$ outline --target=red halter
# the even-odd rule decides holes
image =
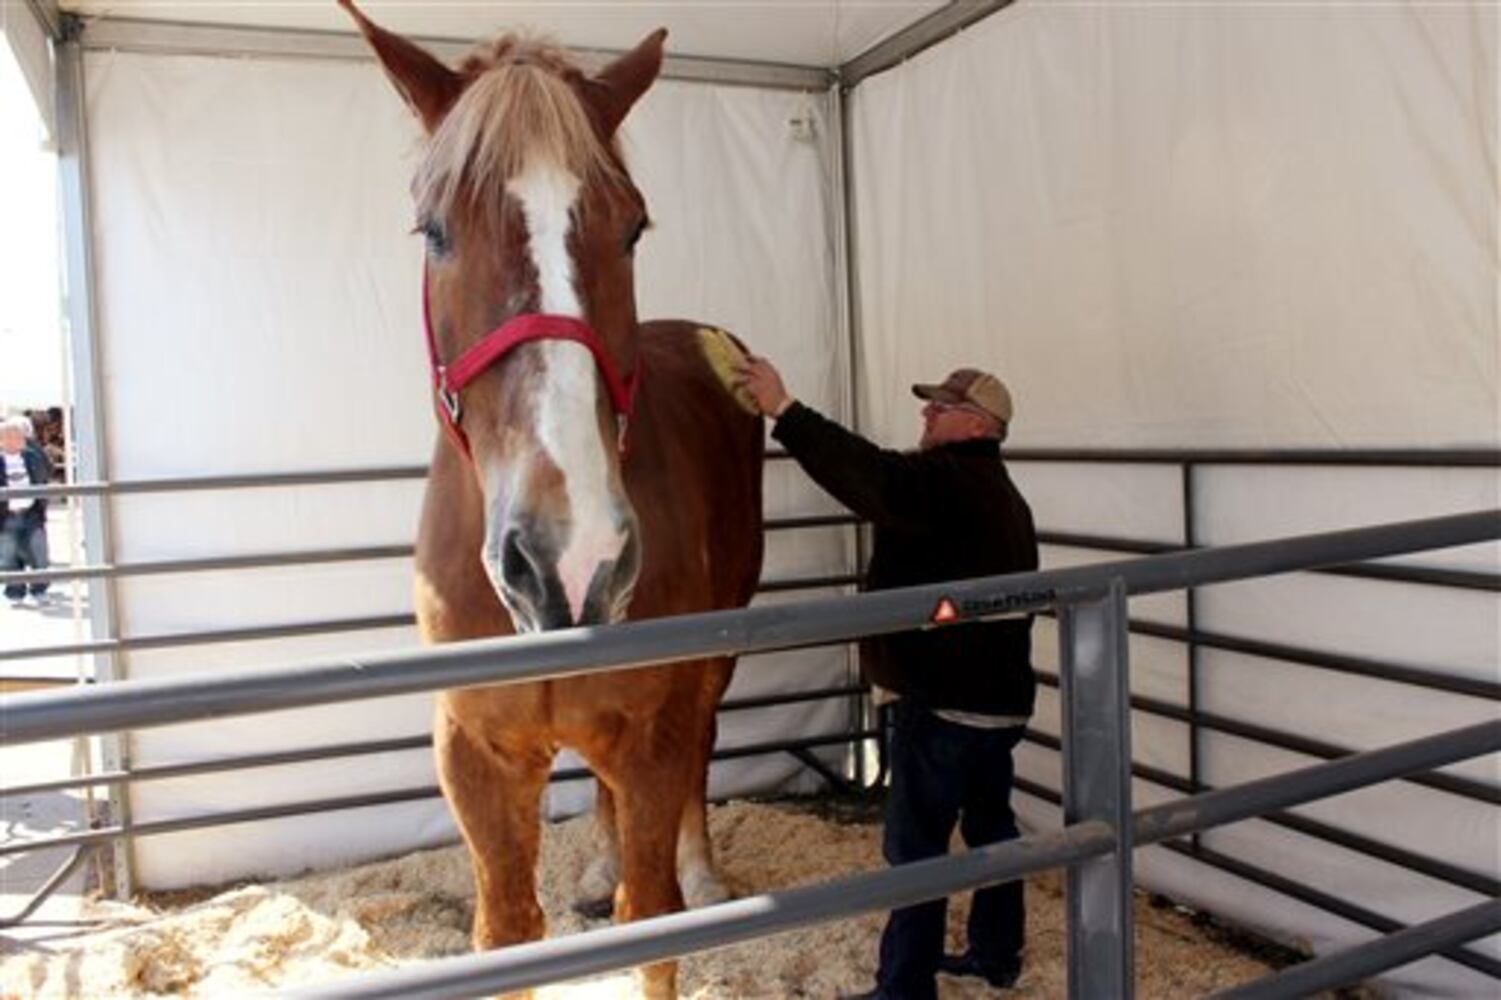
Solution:
[[[459,394],[463,388],[515,347],[527,342],[547,339],[571,341],[581,344],[591,352],[604,382],[619,423],[618,447],[624,451],[626,433],[639,382],[640,366],[627,375],[622,376],[597,332],[580,319],[559,315],[532,313],[516,315],[493,330],[451,364],[445,365],[440,356],[430,317],[428,281],[424,271],[423,282],[423,319],[440,418],[466,456],[471,454],[469,442],[459,422],[462,411]]]

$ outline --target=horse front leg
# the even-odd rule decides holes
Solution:
[[[676,855],[676,869],[685,905],[694,908],[728,900],[732,894],[716,872],[706,818],[709,764],[717,736],[717,706],[730,681],[735,659],[722,658],[682,667],[685,672],[698,668],[704,680],[693,728],[697,735],[684,752],[693,759],[686,766],[690,781],[679,830]],[[607,781],[598,781],[593,836],[595,850],[579,881],[573,909],[589,919],[603,919],[610,914],[620,875],[620,849],[614,796]]]
[[[446,696],[439,696],[434,735],[440,783],[470,853],[476,881],[476,900],[472,939],[476,951],[539,939],[545,935],[545,919],[536,894],[536,869],[540,840],[540,801],[552,758],[546,745],[520,743],[502,749],[469,733],[453,716]]]
[[[608,783],[598,779],[593,831],[594,851],[580,878],[573,907],[576,912],[589,919],[605,919],[611,915],[620,871],[620,853],[614,796]]]
[[[646,740],[620,748],[594,769],[610,785],[614,796],[620,841],[621,877],[615,900],[615,917],[618,922],[638,920],[682,910],[682,899],[675,863],[680,824],[691,780],[687,767],[691,757],[673,749],[651,748]],[[640,968],[637,973],[642,994],[647,1000],[673,1000],[676,996],[676,962],[667,961]]]
[[[694,908],[728,900],[732,895],[715,870],[706,817],[709,767],[717,735],[717,706],[730,681],[735,661],[732,657],[706,661],[704,668],[704,685],[699,703],[698,736],[692,751],[691,780],[679,830],[676,865],[683,896],[687,905]]]
[[[684,808],[679,830],[676,857],[676,866],[684,900],[688,907],[696,908],[726,901],[731,898],[731,894],[714,869],[711,844],[707,830],[706,803],[707,768],[700,767],[695,770],[689,798]]]

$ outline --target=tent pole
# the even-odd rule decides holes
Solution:
[[[90,170],[85,113],[82,47],[69,38],[55,47],[59,182],[63,229],[65,304],[72,377],[74,478],[85,481],[103,481],[109,478],[100,346],[98,336],[90,195]],[[107,565],[115,563],[111,496],[104,494],[78,499],[83,511],[83,549],[88,562]],[[109,790],[110,820],[121,825],[127,834],[112,852],[113,894],[118,898],[128,898],[134,886],[129,793],[122,787]],[[119,638],[117,581],[105,577],[88,582],[92,637],[114,640]],[[108,733],[100,736],[100,764],[104,771],[129,771],[131,764],[129,733]],[[108,651],[94,655],[93,677],[101,685],[127,677],[125,660]]]
[[[58,43],[64,40],[65,34],[64,20],[63,16],[58,8],[56,0],[24,0],[25,4],[30,10],[43,30],[54,43]]]
[[[849,89],[837,82],[829,91],[830,132],[834,148],[831,158],[833,245],[836,288],[835,305],[844,371],[846,400],[843,415],[849,427],[860,430],[858,293],[856,282],[854,215],[851,180],[852,159],[848,113]],[[869,694],[859,693],[849,699],[848,723],[852,732],[871,729],[872,719]],[[851,527],[852,571],[857,577],[863,573],[866,556],[866,528],[856,523]],[[866,763],[868,749],[862,742],[851,745],[851,773],[857,785],[863,788],[868,782]],[[856,644],[846,644],[846,682],[856,686],[862,682]]]
[[[948,4],[890,36],[838,67],[839,78],[845,86],[853,88],[867,77],[891,68],[1010,5],[1014,0],[951,0]]]

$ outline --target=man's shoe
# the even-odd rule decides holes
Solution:
[[[973,951],[967,951],[960,955],[943,955],[939,963],[939,972],[956,976],[981,978],[991,986],[1001,989],[1008,989],[1014,986],[1020,976],[1021,967],[1019,962],[996,969],[989,969],[982,966]]]

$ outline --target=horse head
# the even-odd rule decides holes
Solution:
[[[347,0],[341,0],[426,133],[422,158],[413,182],[417,227],[427,240],[424,306],[440,411],[456,448],[467,455],[484,499],[485,531],[481,557],[498,595],[521,631],[623,619],[641,566],[638,521],[622,482],[621,459],[637,370],[633,251],[648,222],[645,203],[626,170],[613,137],[622,119],[659,73],[666,31],[659,30],[595,75],[588,75],[558,49],[508,36],[480,47],[455,70],[406,39],[374,25]]]

